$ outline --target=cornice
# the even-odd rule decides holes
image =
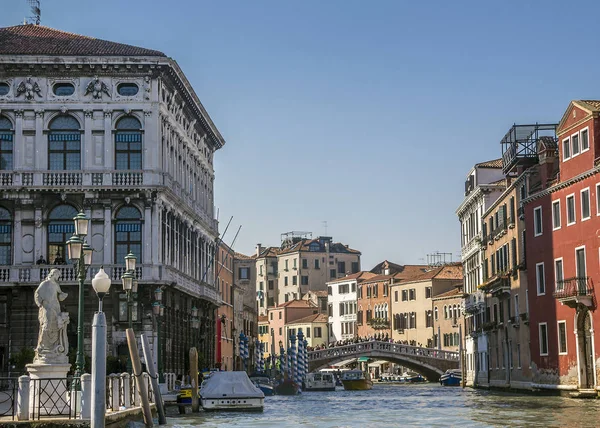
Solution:
[[[553,193],[557,191],[565,188],[577,182],[581,181],[594,175],[600,172],[600,165],[581,174],[563,182],[557,184],[541,191],[529,196],[522,201],[523,205]]]

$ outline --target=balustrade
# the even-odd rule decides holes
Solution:
[[[138,186],[143,184],[143,173],[139,172],[112,172],[112,184],[116,186]]]
[[[43,185],[48,186],[81,186],[82,182],[82,172],[44,172],[43,175]]]
[[[12,186],[13,184],[13,173],[8,173],[2,172],[4,173],[0,173],[0,185],[5,187]]]

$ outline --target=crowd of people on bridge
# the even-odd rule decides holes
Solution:
[[[388,333],[384,334],[378,334],[365,337],[356,337],[352,339],[348,339],[330,342],[331,343],[318,345],[314,347],[307,347],[307,350],[310,351],[320,350],[355,344],[368,342],[373,341],[382,341],[392,343],[405,345],[419,347],[423,347],[423,345],[413,340],[409,341],[403,340],[397,340],[395,341],[390,338]]]

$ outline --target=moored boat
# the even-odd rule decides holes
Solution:
[[[225,371],[221,372],[216,372],[208,379],[203,382],[200,390],[201,404],[205,411],[224,410],[262,411],[264,407],[264,393],[251,382],[246,372],[240,371]]]
[[[256,386],[263,392],[265,396],[271,396],[275,394],[273,384],[269,378],[263,374],[258,373],[250,375],[250,379],[254,384]]]
[[[306,379],[303,390],[306,391],[335,391],[336,386],[336,382],[332,373],[325,373],[317,372],[315,373],[309,373],[306,375]]]
[[[444,386],[460,386],[462,379],[462,375],[461,370],[457,369],[450,369],[445,372],[439,379],[440,384]]]
[[[369,390],[373,388],[373,383],[369,376],[364,372],[360,370],[350,370],[342,373],[341,380],[345,390]]]
[[[274,388],[277,395],[296,395],[300,392],[300,388],[293,380],[285,379],[276,384]]]

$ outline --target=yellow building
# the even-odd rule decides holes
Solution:
[[[314,347],[328,344],[328,316],[325,314],[315,314],[290,322],[285,325],[286,337],[289,337],[293,334],[297,336],[298,332],[302,330],[308,347]]]

